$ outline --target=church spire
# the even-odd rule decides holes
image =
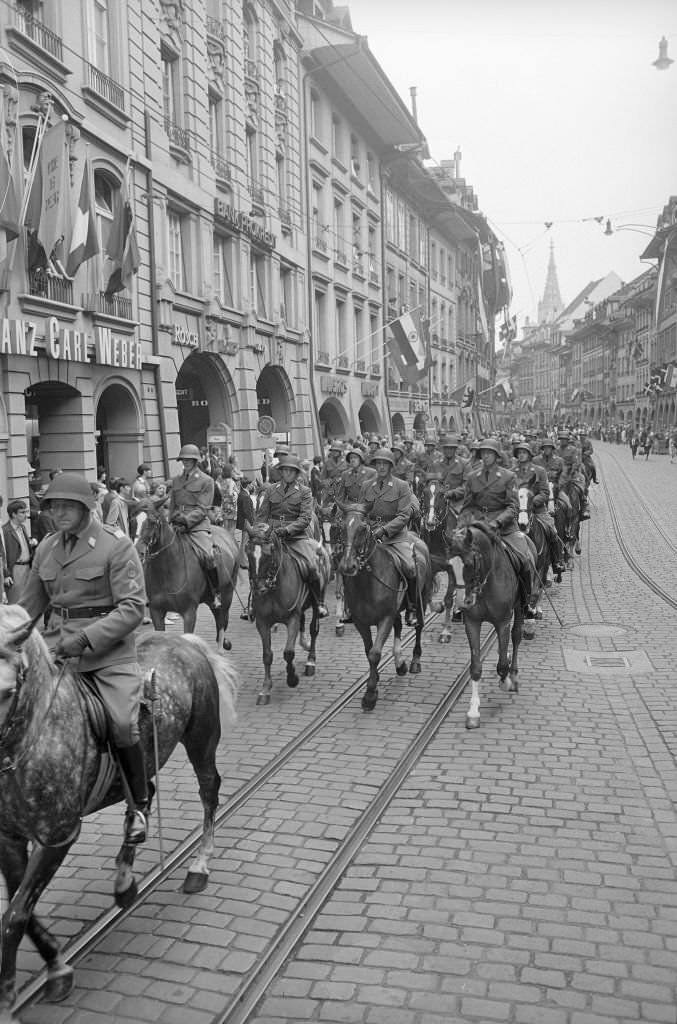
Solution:
[[[538,322],[553,322],[563,309],[563,305],[560,293],[554,256],[554,244],[551,239],[550,246],[550,254],[544,291],[542,300],[538,304]]]

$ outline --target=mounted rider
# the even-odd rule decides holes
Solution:
[[[536,570],[533,545],[519,529],[517,521],[519,510],[516,478],[513,471],[496,464],[503,450],[497,440],[489,439],[479,442],[482,465],[469,473],[465,485],[465,493],[458,525],[469,524],[475,521],[485,522],[491,529],[499,531],[502,540],[515,559],[523,607],[526,617],[534,617],[530,606],[535,589],[534,583]]]
[[[328,455],[321,474],[323,486],[331,482],[336,483],[346,469],[346,463],[343,454],[343,446],[338,442],[332,442],[329,447]]]
[[[555,450],[555,441],[548,437],[542,440],[540,454],[533,459],[534,464],[544,468],[548,482],[553,486],[553,496],[556,501],[560,501],[566,508],[567,519],[571,514],[571,504],[567,493],[560,489],[560,482],[565,471],[564,462]]]
[[[374,540],[383,544],[392,554],[398,567],[407,583],[407,602],[406,623],[413,626],[416,622],[416,610],[418,602],[416,560],[428,558],[427,549],[421,540],[407,528],[412,512],[413,493],[407,482],[392,475],[396,460],[389,449],[380,449],[370,463],[376,471],[376,478],[365,483],[360,494],[360,501],[366,508]]]
[[[576,447],[572,442],[568,431],[563,431],[557,434],[560,447],[557,453],[564,463],[564,470],[560,480],[560,487],[564,487],[570,484],[578,491],[580,499],[580,517],[581,521],[590,519],[589,507],[587,499],[585,475],[582,468],[579,454]]]
[[[354,448],[347,453],[346,459],[348,467],[338,479],[334,493],[336,501],[341,504],[355,503],[359,501],[362,486],[368,481],[376,478],[376,470],[365,465],[365,454],[360,448]]]
[[[212,526],[209,513],[214,501],[214,479],[198,468],[198,463],[201,459],[199,448],[194,444],[184,444],[180,450],[177,459],[183,466],[183,473],[172,479],[169,494],[169,521],[177,532],[184,534],[197,554],[211,589],[211,606],[218,609],[221,605],[219,580],[214,553]]]
[[[414,471],[415,467],[413,462],[408,459],[405,452],[405,446],[404,442],[394,441],[391,446],[391,450],[395,461],[393,476],[406,481],[411,487],[413,483]]]
[[[257,513],[257,523],[268,523],[293,557],[316,604],[320,618],[328,616],[324,594],[328,580],[324,574],[321,543],[312,537],[313,504],[310,488],[300,481],[301,465],[297,456],[291,454],[280,459],[279,466],[282,479],[267,489]]]
[[[543,528],[550,551],[550,558],[553,574],[558,575],[565,571],[564,554],[562,543],[557,533],[553,519],[547,509],[549,494],[548,478],[544,467],[535,462],[530,444],[526,441],[519,441],[514,445],[513,452],[517,462],[515,473],[518,489],[524,485],[531,491],[533,514]]]
[[[593,455],[593,446],[592,442],[588,436],[584,436],[581,441],[581,458],[587,484],[591,481],[598,485],[597,470]]]
[[[52,514],[56,531],[47,535],[39,545],[19,603],[33,620],[49,609],[44,638],[57,659],[77,659],[76,670],[92,680],[106,710],[112,741],[130,800],[125,822],[125,843],[134,844],[146,841],[148,798],[144,753],[140,740],[138,717],[143,684],[137,664],[134,631],[143,621],[146,599],[143,571],[137,552],[130,538],[121,530],[103,523],[91,514],[97,501],[86,478],[69,472],[56,475],[42,498]]]
[[[470,462],[458,456],[458,449],[460,441],[457,435],[450,434],[442,436],[440,443],[444,461],[438,465],[446,499],[454,501],[460,500],[464,496],[465,484],[470,468]]]

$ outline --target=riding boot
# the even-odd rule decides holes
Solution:
[[[115,748],[121,772],[124,776],[133,803],[129,805],[125,818],[125,831],[124,840],[126,844],[134,845],[145,842],[147,831],[148,795],[144,753],[139,740],[131,746],[122,748]]]
[[[416,626],[418,622],[418,606],[419,602],[417,590],[417,586],[418,582],[416,576],[407,581],[406,605],[405,618],[405,624],[408,626]]]
[[[590,514],[588,501],[586,491],[580,491],[580,521],[590,520]]]
[[[220,581],[219,582],[218,571],[214,566],[207,569],[206,573],[209,585],[212,591],[212,599],[211,604],[214,609],[217,609],[221,607]]]
[[[554,532],[550,542],[551,562],[552,570],[555,575],[559,575],[565,571],[564,553],[562,543],[556,532]]]
[[[240,619],[246,621],[253,621],[254,615],[252,605],[252,592],[250,587],[246,606],[243,611],[240,615]]]

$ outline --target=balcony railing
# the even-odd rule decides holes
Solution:
[[[31,295],[70,305],[73,305],[73,283],[66,279],[50,275],[43,269],[30,270],[28,275],[29,291]]]
[[[346,253],[342,250],[336,249],[334,252],[334,261],[339,265],[343,267],[348,267],[348,259]]]
[[[90,88],[101,97],[119,110],[125,112],[125,94],[124,90],[120,85],[107,75],[100,71],[97,67],[86,61],[87,84]]]
[[[118,294],[108,295],[102,291],[95,293],[83,294],[82,299],[83,308],[89,312],[95,312],[127,320],[133,320],[133,310],[131,297]]]
[[[371,376],[376,377],[376,376],[381,377],[381,364],[378,362],[373,362],[371,365]]]
[[[171,144],[188,152],[190,151],[190,140],[188,130],[182,127],[170,119],[166,117],[164,121],[164,127]]]
[[[350,361],[348,355],[340,355],[337,360],[337,367],[340,369],[349,369],[350,365]]]
[[[28,12],[25,8],[16,6],[16,25],[17,29],[57,60],[63,63],[63,46],[61,37],[45,26],[41,20]]]
[[[316,236],[313,240],[313,248],[321,252],[326,253],[328,248],[327,243],[322,237]]]
[[[325,366],[331,366],[330,352],[322,350],[318,352],[316,358],[316,363]]]
[[[366,373],[366,361],[363,359],[359,359],[355,361],[354,368],[356,373]]]
[[[215,171],[217,178],[230,182],[232,178],[232,174],[230,166],[226,160],[216,153],[211,153],[211,164]]]

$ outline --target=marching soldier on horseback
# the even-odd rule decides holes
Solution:
[[[468,461],[458,456],[459,438],[455,435],[447,435],[442,437],[440,443],[444,459],[439,465],[442,483],[445,490],[445,495],[448,500],[458,500],[464,497],[465,482],[470,468]]]
[[[531,605],[536,570],[532,544],[519,529],[517,521],[519,507],[515,473],[496,464],[502,452],[499,442],[493,439],[479,441],[482,465],[469,473],[465,485],[465,493],[458,525],[479,520],[500,533],[500,537],[515,557],[522,601],[526,617],[533,618],[534,614]]]
[[[200,457],[199,448],[193,444],[186,444],[181,448],[177,460],[183,464],[183,473],[172,479],[169,497],[169,520],[177,532],[186,534],[200,559],[212,592],[212,607],[220,608],[220,585],[214,555],[211,526],[209,512],[214,500],[214,479],[198,468]]]
[[[415,625],[418,600],[415,550],[424,543],[407,528],[412,513],[413,493],[407,482],[393,476],[395,461],[391,450],[380,449],[370,463],[376,471],[376,478],[365,482],[359,500],[366,506],[374,540],[383,544],[391,551],[402,574],[407,583],[407,600],[406,625]]]
[[[88,481],[77,473],[59,473],[50,484],[43,499],[50,509],[56,530],[40,542],[19,603],[33,620],[50,609],[44,637],[56,659],[77,659],[77,670],[92,679],[106,710],[116,754],[131,799],[125,821],[125,842],[133,845],[146,841],[148,798],[145,763],[138,722],[142,683],[136,659],[134,632],[144,618],[146,599],[142,566],[132,541],[122,530],[101,523],[92,513],[96,500]]]
[[[405,481],[412,487],[415,466],[413,462],[408,459],[405,453],[405,449],[404,442],[394,441],[391,446],[391,450],[395,459],[395,465],[393,471],[393,476]]]
[[[365,465],[365,455],[358,447],[347,452],[347,462],[348,466],[339,479],[334,491],[334,496],[339,505],[359,502],[362,487],[367,481],[376,478],[375,470]]]
[[[287,455],[278,462],[282,480],[270,487],[264,495],[257,516],[257,522],[265,522],[272,526],[274,532],[302,567],[302,576],[318,608],[318,614],[322,618],[328,615],[324,594],[327,582],[320,570],[318,554],[322,544],[312,538],[313,503],[310,488],[300,482],[301,465],[297,455]]]
[[[558,454],[564,465],[564,470],[560,479],[560,488],[570,484],[578,491],[580,500],[580,517],[581,521],[590,519],[589,509],[586,490],[586,482],[578,452],[571,440],[569,432],[559,432],[558,437],[560,444]]]
[[[516,442],[513,450],[517,463],[515,473],[518,489],[525,485],[532,493],[533,514],[543,528],[549,547],[552,570],[555,575],[559,575],[565,571],[563,548],[552,518],[547,509],[549,497],[548,479],[545,468],[534,461],[532,449],[527,441]]]
[[[337,442],[333,442],[329,448],[328,456],[325,462],[322,473],[322,481],[324,486],[331,482],[337,482],[340,477],[346,469],[346,463],[343,457],[343,446]]]

